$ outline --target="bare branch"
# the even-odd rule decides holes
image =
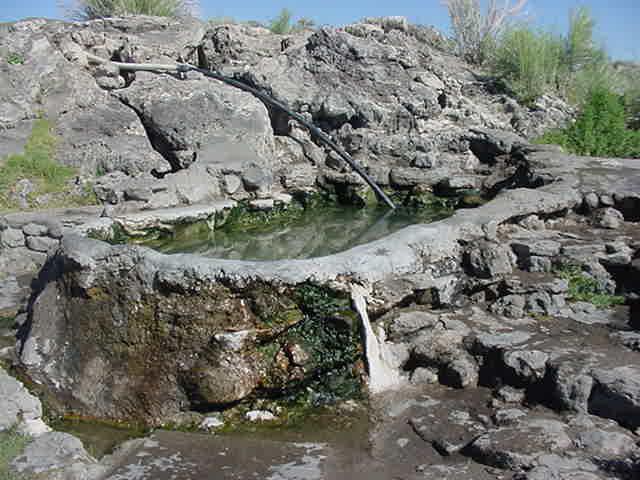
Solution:
[[[443,4],[447,7],[450,16],[454,38],[459,54],[468,60],[475,63],[482,63],[486,56],[487,45],[498,36],[511,19],[519,15],[526,5],[528,0],[515,0],[515,4],[510,0],[505,0],[500,6],[497,0],[490,0],[483,16],[479,0],[443,0]]]

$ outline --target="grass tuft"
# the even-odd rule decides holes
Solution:
[[[146,15],[168,17],[175,17],[185,15],[193,15],[198,11],[198,6],[196,0],[76,0],[66,8],[68,17],[77,20],[87,20],[120,16],[135,15]]]
[[[608,308],[616,305],[620,305],[624,304],[624,297],[609,294],[604,290],[597,280],[583,272],[580,267],[573,265],[568,265],[556,271],[557,277],[567,280],[569,284],[568,299],[572,301],[581,301],[590,303],[599,308]]]
[[[27,140],[23,153],[10,155],[0,165],[0,210],[14,210],[20,208],[15,198],[15,191],[17,183],[22,180],[29,180],[33,185],[33,190],[26,196],[30,200],[45,194],[59,194],[65,191],[69,181],[76,175],[75,169],[58,163],[54,160],[55,149],[57,141],[52,132],[52,127],[49,121],[45,119],[38,119],[34,123],[30,136]],[[59,203],[63,206],[92,204],[97,201],[88,187],[81,195],[71,195],[61,199],[54,196],[46,206],[53,207]]]
[[[29,441],[29,438],[16,432],[14,429],[13,429],[0,432],[0,480],[25,480],[25,477],[13,472],[10,468],[11,461],[20,455]]]

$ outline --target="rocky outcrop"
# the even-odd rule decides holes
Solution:
[[[403,188],[431,189],[448,178],[445,190],[481,188],[484,163],[492,163],[497,155],[509,155],[519,135],[531,136],[566,119],[570,112],[561,102],[544,97],[535,109],[523,108],[469,71],[466,65],[444,51],[430,29],[414,26],[390,27],[385,19],[370,19],[341,29],[327,28],[293,35],[283,51],[278,37],[262,28],[243,25],[208,26],[195,20],[139,17],[75,23],[29,20],[6,25],[0,34],[0,50],[21,59],[17,62],[0,62],[0,91],[3,107],[0,138],[10,151],[19,150],[35,118],[42,113],[50,120],[59,139],[56,156],[58,162],[76,167],[83,180],[92,184],[101,202],[131,204],[131,208],[155,208],[197,203],[224,198],[270,197],[271,192],[307,190],[319,185],[330,190],[361,185],[341,162],[279,111],[234,88],[192,73],[183,79],[164,74],[120,72],[112,66],[91,64],[87,52],[111,60],[159,63],[188,62],[204,68],[213,68],[266,92],[315,123],[352,155],[380,184]],[[488,147],[486,129],[513,131],[511,140],[499,142],[500,148]]]

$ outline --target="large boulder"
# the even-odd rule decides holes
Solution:
[[[348,299],[319,287],[305,286],[303,295],[292,285],[214,274],[201,270],[198,257],[184,258],[172,269],[164,262],[170,258],[144,248],[124,245],[116,246],[68,234],[62,241],[61,248],[40,274],[42,287],[34,297],[21,336],[23,340],[20,359],[28,375],[51,392],[57,401],[54,407],[61,411],[105,419],[133,420],[155,425],[161,424],[179,412],[191,409],[211,410],[232,405],[249,397],[299,391],[304,396],[315,390],[318,396],[340,395],[339,387],[348,381],[356,392],[360,383],[354,364],[359,357],[358,338],[352,328]]]

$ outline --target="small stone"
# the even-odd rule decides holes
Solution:
[[[548,354],[541,351],[533,350],[515,350],[503,353],[503,361],[512,375],[514,375],[518,382],[525,385],[535,383],[543,378],[545,371]]]
[[[594,384],[589,400],[589,411],[594,414],[614,420],[631,429],[640,427],[640,368],[634,365],[630,365],[607,369],[599,369],[593,372]]]
[[[48,224],[48,228],[47,235],[52,238],[57,239],[59,239],[63,237],[64,233],[64,228],[61,223],[60,223],[56,221],[53,221]]]
[[[598,195],[592,192],[584,196],[584,203],[587,207],[591,209],[595,209],[598,208],[599,204],[599,200]]]
[[[553,306],[553,302],[550,295],[546,292],[542,291],[540,292],[535,292],[531,294],[527,297],[526,304],[526,310],[531,313],[538,314],[547,315],[551,314],[555,311]]]
[[[293,200],[292,196],[286,193],[274,193],[273,196],[274,202],[277,204],[285,205],[289,205]]]
[[[257,199],[249,202],[249,205],[252,209],[260,211],[268,211],[273,209],[275,204],[274,199]]]
[[[610,229],[617,229],[621,226],[624,221],[624,218],[621,212],[613,208],[606,208],[600,209],[595,212],[593,220],[594,225],[598,227]]]
[[[242,179],[244,186],[247,191],[254,191],[263,189],[270,186],[273,182],[273,177],[271,173],[264,168],[262,168],[256,165],[252,165],[242,173]]]
[[[519,225],[527,229],[536,231],[543,230],[546,228],[544,221],[540,219],[537,215],[530,215],[525,218],[519,222]]]
[[[517,423],[519,419],[527,416],[526,412],[522,410],[514,408],[507,409],[502,409],[495,412],[493,416],[493,419],[496,425],[501,426],[512,425]]]
[[[528,270],[531,272],[550,272],[552,268],[552,263],[550,259],[546,257],[530,256],[528,264]]]
[[[32,236],[42,236],[48,234],[48,228],[47,226],[35,223],[29,223],[22,228],[23,235]]]
[[[254,410],[246,413],[245,417],[248,421],[255,422],[272,421],[276,420],[276,416],[272,412],[264,410]]]
[[[609,207],[614,206],[615,203],[613,197],[609,195],[604,194],[600,196],[600,204],[606,207]]]
[[[397,439],[396,444],[401,448],[405,448],[409,443],[410,442],[408,438],[403,438],[405,437]]]
[[[436,155],[432,152],[417,152],[415,157],[411,164],[411,166],[419,168],[434,168],[437,164],[437,159]]]
[[[230,195],[234,194],[242,185],[242,181],[237,175],[229,174],[228,175],[224,175],[223,179],[224,187],[225,192]]]
[[[463,263],[467,271],[471,274],[479,278],[492,278],[498,275],[512,272],[513,268],[513,255],[510,249],[506,246],[497,243],[484,241],[479,241],[466,253],[463,259]]]
[[[523,295],[507,295],[500,298],[490,306],[490,310],[494,313],[512,318],[518,318],[523,317],[526,301]]]
[[[597,428],[581,432],[577,436],[575,441],[577,446],[598,456],[617,457],[621,457],[632,453],[636,448],[635,439],[629,435],[620,431],[609,431]]]
[[[224,422],[219,414],[212,416],[208,416],[203,419],[199,426],[200,429],[205,430],[211,430],[219,428],[224,426]]]
[[[464,388],[476,386],[479,378],[479,368],[476,362],[470,358],[466,357],[460,357],[462,358],[457,358],[445,366],[442,371],[443,383],[458,388]]]
[[[46,253],[58,247],[60,241],[46,237],[31,237],[27,237],[26,244],[29,249],[39,252],[43,252]]]
[[[12,248],[22,247],[25,246],[25,238],[21,230],[11,228],[7,228],[0,232],[0,244],[7,247]]]
[[[412,384],[416,385],[427,384],[433,384],[438,383],[438,372],[431,368],[421,367],[417,367],[411,374],[410,380]]]
[[[521,403],[525,399],[525,395],[524,391],[510,386],[503,386],[495,393],[495,397],[499,400],[505,403]]]

